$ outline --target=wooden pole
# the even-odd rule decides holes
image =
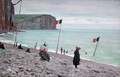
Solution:
[[[16,46],[17,38],[17,25],[16,27],[16,31],[15,36],[14,47]]]
[[[99,41],[98,40],[94,51],[93,55],[94,57],[98,46]]]
[[[56,50],[56,54],[57,54],[59,46],[59,42],[60,38],[61,28],[62,24],[60,24],[60,26],[58,38],[57,46]]]
[[[15,36],[14,47],[16,45],[17,41],[17,31],[18,33],[17,24],[16,27],[16,32]],[[21,1],[20,5],[19,14],[19,18],[20,20],[20,16],[22,4],[22,0],[20,0],[18,3]]]

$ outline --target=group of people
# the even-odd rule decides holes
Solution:
[[[80,63],[80,53],[79,52],[81,48],[78,46],[77,46],[75,51],[74,52],[73,64],[75,67],[76,69],[77,67]],[[65,51],[65,48],[64,50],[62,46],[61,48],[61,54],[64,53],[64,54],[69,52],[67,51],[69,50]]]
[[[79,52],[81,48],[78,46],[77,46],[75,51],[74,51],[73,64],[75,67],[76,69],[77,67],[80,63],[80,53]],[[61,54],[64,53],[64,54],[69,52],[67,51],[69,50],[65,51],[65,48],[64,50],[62,46],[61,48]]]
[[[43,46],[40,47],[39,52],[40,50],[39,55],[40,55],[42,60],[44,60],[49,61],[50,59],[48,52],[47,45],[48,44],[44,43]],[[25,52],[31,53],[30,50],[30,48],[27,48]],[[22,44],[18,45],[18,49],[23,49],[22,45],[20,45]],[[35,50],[37,46],[37,42],[34,46],[34,48]]]
[[[61,50],[61,55],[63,52],[64,56],[67,52],[68,54],[68,49],[66,52],[65,49],[64,50],[62,46],[60,50]]]
[[[40,55],[42,60],[44,60],[49,61],[50,59],[50,55],[49,57],[47,45],[45,42],[41,47],[40,45],[39,52],[40,50],[39,55]],[[76,69],[77,67],[80,63],[80,53],[79,52],[81,48],[78,46],[77,46],[75,51],[74,51],[73,64],[75,67]],[[64,54],[69,52],[67,51],[69,50],[65,51],[65,48],[64,50],[62,46],[61,48],[61,54],[64,53]],[[23,49],[21,45],[21,43],[18,47],[19,49]],[[35,50],[37,46],[37,42],[34,46],[34,48]],[[26,52],[30,52],[30,51],[29,47],[26,51]]]
[[[22,49],[23,50],[22,44],[19,44],[18,47],[18,49]],[[30,48],[27,48],[25,52],[31,53],[30,52]],[[17,45],[18,44],[14,45],[17,46]]]
[[[39,52],[40,50],[39,54],[42,60],[45,60],[49,62],[50,58],[49,53],[48,55],[48,50],[46,42],[41,46],[40,45]],[[76,48],[74,52],[73,63],[73,64],[75,67],[76,69],[79,64],[80,66],[80,53],[79,52],[81,48],[78,46],[76,46]],[[61,54],[64,53],[62,54],[68,53],[68,49],[66,52],[65,49],[64,50],[62,46],[61,48]],[[21,43],[18,47],[19,49],[23,49],[21,45]],[[34,48],[35,50],[37,46],[37,42],[34,46]],[[30,52],[30,51],[29,47],[26,51],[26,52]]]
[[[40,50],[39,55],[40,55],[42,60],[44,60],[49,61],[50,59],[50,57],[48,53],[47,44],[45,43],[44,42],[43,46],[40,47],[39,52]],[[81,48],[78,46],[77,46],[75,51],[74,51],[73,64],[75,67],[76,69],[77,67],[80,63],[80,53],[79,52]],[[64,50],[61,46],[61,55],[63,52],[64,54],[69,52],[67,50],[65,53],[65,48]],[[1,41],[0,43],[0,47],[1,49],[5,49],[4,45]],[[22,45],[20,45],[22,44],[18,45],[18,49],[23,49]],[[30,48],[28,48],[27,47],[26,52],[29,52],[30,54]],[[34,47],[35,50],[37,46],[37,42]]]

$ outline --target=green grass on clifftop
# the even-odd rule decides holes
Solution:
[[[15,17],[15,21],[16,23],[24,21],[31,19],[40,15],[41,14],[37,15],[39,14],[22,14],[20,15],[16,14]]]

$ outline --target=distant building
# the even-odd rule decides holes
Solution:
[[[14,20],[14,5],[13,5],[11,0],[0,0],[0,30],[4,31],[5,30],[12,30],[14,26],[14,22],[13,24]]]

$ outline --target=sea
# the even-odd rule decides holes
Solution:
[[[62,29],[60,30],[22,30],[21,32],[17,32],[17,35],[16,34],[16,32],[11,32],[0,34],[0,41],[5,43],[9,43],[13,44],[15,40],[15,36],[18,36],[16,38],[18,44],[23,44],[21,45],[29,47],[34,48],[34,46],[37,42],[37,49],[39,49],[39,47],[45,43],[46,43],[48,48],[49,52],[53,52],[56,53],[56,50],[58,46],[58,51],[57,53],[60,54],[60,49],[62,46],[64,50],[69,52],[64,55],[68,55],[73,57],[76,46],[80,46],[81,50],[80,51],[80,55],[82,59],[85,59],[96,62],[101,63],[112,65],[120,67],[120,30],[104,29]],[[101,37],[98,39],[100,40],[93,43],[93,39],[99,37]],[[94,57],[93,54],[95,50],[96,47],[96,52]]]

